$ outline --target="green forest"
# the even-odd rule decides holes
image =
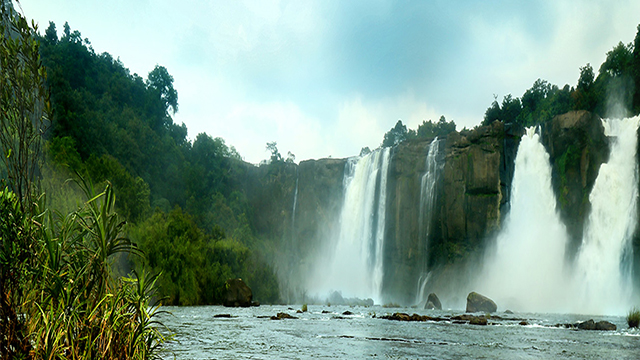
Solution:
[[[221,139],[201,133],[192,142],[187,138],[187,126],[175,124],[171,116],[179,110],[178,94],[173,85],[173,78],[165,67],[158,65],[144,78],[131,73],[123,64],[107,53],[95,54],[88,39],[83,39],[79,31],[72,31],[66,22],[59,38],[55,23],[50,23],[43,36],[39,36],[42,63],[47,73],[53,116],[47,135],[47,154],[52,161],[55,171],[81,174],[96,184],[111,183],[115,189],[117,210],[128,220],[126,232],[146,256],[121,266],[125,269],[148,265],[154,273],[162,273],[157,285],[166,305],[221,304],[223,286],[225,279],[241,277],[253,290],[255,298],[266,303],[278,302],[279,288],[274,272],[254,246],[257,242],[249,221],[250,209],[236,176],[242,171],[240,154]]]

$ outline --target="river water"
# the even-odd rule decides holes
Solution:
[[[226,308],[219,306],[181,307],[165,307],[171,314],[162,316],[160,320],[175,333],[175,340],[167,346],[170,351],[164,358],[189,359],[304,359],[311,358],[354,359],[369,358],[392,359],[456,359],[465,358],[488,359],[638,359],[640,355],[640,330],[628,329],[625,317],[521,313],[509,314],[497,312],[501,319],[490,319],[487,326],[456,324],[449,322],[404,322],[381,319],[380,316],[396,312],[445,317],[462,314],[463,311],[420,310],[408,308],[358,307],[309,305],[307,313],[295,313],[301,306],[263,306],[251,308]],[[610,321],[617,326],[617,331],[590,331],[559,328],[553,325],[583,321],[589,319]],[[280,312],[288,313],[298,319],[272,320],[268,318]],[[220,314],[230,314],[232,318],[216,318]],[[518,325],[524,319],[529,325]],[[347,310],[353,315],[342,315]]]

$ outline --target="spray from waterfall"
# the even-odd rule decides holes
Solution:
[[[292,210],[291,231],[292,243],[294,242],[295,232],[295,220],[297,203],[298,193],[298,189],[299,173],[298,175],[299,168],[296,168],[296,178],[294,194]]]
[[[494,248],[486,252],[485,267],[478,280],[479,290],[493,298],[501,307],[515,309],[521,311],[545,311],[552,312],[565,311],[569,294],[567,290],[568,280],[564,267],[565,247],[567,240],[566,229],[556,212],[556,200],[551,184],[551,168],[548,155],[535,128],[528,128],[520,143],[515,162],[515,169],[512,187],[511,210],[505,220],[505,226],[497,238]]]
[[[430,277],[427,266],[428,252],[428,242],[432,224],[432,215],[435,202],[437,180],[441,173],[445,163],[437,158],[440,153],[441,141],[436,137],[430,144],[426,160],[426,169],[421,179],[419,211],[419,240],[424,253],[423,256],[424,261],[417,284],[416,298],[415,303],[420,304],[426,300],[425,288]]]
[[[320,296],[325,296],[336,290],[346,297],[370,298],[379,303],[381,299],[382,280],[384,273],[383,259],[388,171],[390,159],[390,148],[376,150],[365,156],[348,159],[345,167],[343,184],[344,188],[344,199],[340,215],[339,233],[330,258],[321,264],[316,277],[309,286],[309,290]]]
[[[591,212],[585,225],[583,242],[577,257],[575,278],[579,288],[576,292],[581,296],[578,300],[579,311],[586,313],[624,314],[632,304],[631,259],[632,250],[631,241],[637,225],[638,169],[636,161],[637,133],[639,117],[624,119],[603,119],[605,134],[610,138],[611,150],[609,161],[601,165],[598,176],[590,195]]]
[[[551,186],[551,169],[548,156],[534,129],[528,129],[521,140],[516,159],[512,190],[511,211],[507,216],[503,230],[498,236],[494,248],[487,252],[484,271],[480,274],[476,283],[478,290],[493,298],[501,307],[524,311],[547,312],[565,312],[589,314],[625,314],[632,304],[631,262],[633,257],[631,243],[637,225],[638,167],[636,162],[637,132],[640,117],[628,119],[602,119],[605,134],[610,138],[611,150],[609,161],[601,165],[598,175],[590,194],[591,211],[585,224],[582,242],[574,263],[567,264],[564,252],[567,239],[566,229],[555,212],[556,201]]]

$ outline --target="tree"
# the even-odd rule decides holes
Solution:
[[[282,161],[282,157],[278,150],[277,146],[277,142],[268,142],[266,146],[266,150],[271,153],[271,155],[270,162],[273,163]]]
[[[622,75],[628,72],[632,62],[633,45],[631,43],[626,45],[620,41],[613,49],[608,52],[605,62],[601,66],[599,70],[600,74],[604,74],[605,73],[613,77]]]
[[[51,21],[49,23],[49,27],[46,29],[45,34],[45,40],[51,44],[55,44],[58,42],[58,38],[55,23]]]
[[[0,147],[2,158],[8,174],[8,184],[25,206],[30,207],[36,177],[39,171],[42,137],[48,126],[51,113],[48,91],[45,86],[45,70],[41,65],[39,53],[39,44],[34,35],[37,31],[37,27],[31,28],[25,18],[2,5],[2,18],[10,21],[1,21],[0,27]]]
[[[497,95],[494,95],[494,100],[491,105],[485,112],[484,119],[482,124],[484,125],[488,125],[501,118],[501,109],[499,104],[497,101]]]
[[[633,45],[632,64],[632,74],[634,81],[635,86],[635,90],[633,98],[633,114],[635,115],[640,114],[640,23],[637,28],[637,32],[634,41]]]
[[[588,92],[593,84],[594,80],[594,72],[592,67],[588,62],[586,65],[580,68],[580,75],[576,89]]]
[[[516,121],[516,119],[522,110],[521,101],[517,98],[513,98],[511,94],[507,94],[503,99],[501,110],[501,120],[505,123],[512,123]]]
[[[162,100],[165,106],[165,112],[170,110],[174,115],[178,110],[178,96],[177,92],[173,87],[174,78],[170,75],[164,66],[156,65],[154,69],[148,75],[147,84],[148,88],[154,90]]]
[[[286,163],[291,164],[295,163],[295,155],[290,151],[288,151],[287,157],[285,161]]]
[[[580,75],[574,96],[576,100],[575,105],[575,110],[586,110],[593,111],[596,105],[596,98],[594,92],[594,78],[595,78],[593,69],[588,62],[584,67],[580,67]]]
[[[381,147],[388,147],[395,146],[397,145],[406,139],[407,133],[407,127],[399,119],[395,126],[388,131],[385,135]]]

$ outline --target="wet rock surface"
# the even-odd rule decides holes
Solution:
[[[487,297],[483,295],[479,294],[475,292],[468,293],[466,308],[466,312],[497,312],[497,306],[494,301]]]

